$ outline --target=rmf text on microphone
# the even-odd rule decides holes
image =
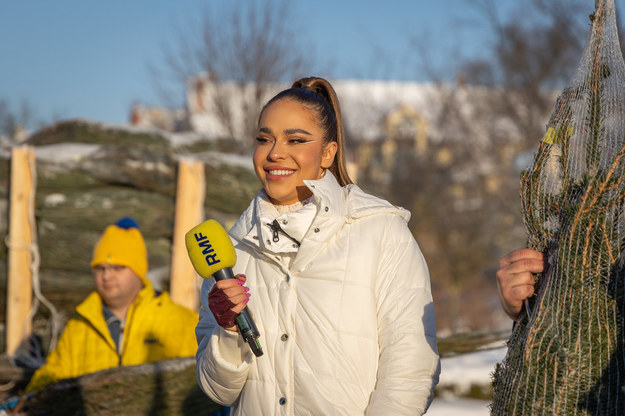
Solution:
[[[194,236],[197,242],[199,247],[202,248],[202,254],[205,255],[205,259],[206,263],[210,266],[220,263],[220,259],[217,258],[217,254],[211,244],[207,237],[200,233],[195,233]]]

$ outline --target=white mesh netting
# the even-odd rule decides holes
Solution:
[[[538,277],[536,294],[529,302],[530,315],[523,313],[508,342],[508,353],[494,373],[494,397],[490,412],[495,415],[625,415],[625,353],[624,349],[625,281],[625,65],[620,48],[613,0],[596,0],[590,33],[577,71],[558,99],[531,168],[522,173],[522,210],[528,234],[528,247],[544,252],[548,263],[547,269]]]

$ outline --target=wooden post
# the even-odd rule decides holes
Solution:
[[[10,357],[15,353],[21,342],[31,334],[31,323],[28,317],[31,309],[32,297],[32,271],[31,266],[33,259],[31,249],[35,224],[31,223],[34,208],[35,184],[36,175],[34,149],[28,146],[13,147],[11,161],[8,255],[8,272],[7,293],[6,352]]]
[[[199,298],[198,277],[189,259],[185,244],[185,233],[203,221],[204,216],[205,183],[204,162],[183,160],[178,163],[178,174],[172,254],[172,261],[170,281],[170,294],[173,301],[196,311],[199,311]]]

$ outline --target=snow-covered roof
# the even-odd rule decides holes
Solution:
[[[390,81],[345,80],[333,80],[332,82],[340,101],[346,129],[351,140],[371,141],[384,139],[387,135],[385,121],[392,113],[408,107],[429,124],[428,139],[433,141],[448,140],[455,137],[459,139],[467,136],[466,124],[470,123],[471,133],[474,140],[487,140],[498,132],[503,133],[509,138],[519,137],[520,133],[511,120],[501,116],[494,117],[492,106],[494,95],[500,93],[497,89],[478,86]],[[188,82],[187,96],[190,124],[194,130],[215,137],[231,137],[230,133],[225,129],[223,121],[208,97],[219,89],[220,97],[229,101],[227,105],[236,129],[235,136],[240,135],[244,138],[242,106],[242,96],[248,96],[254,92],[251,84],[244,87],[231,83],[214,84],[206,78],[197,77]],[[288,88],[288,84],[274,84],[265,89],[264,102],[280,90]],[[455,116],[462,119],[464,123],[455,123],[448,118],[448,112],[452,105]]]

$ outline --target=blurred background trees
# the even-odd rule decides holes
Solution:
[[[27,136],[26,128],[36,125],[35,114],[33,106],[26,101],[22,101],[17,107],[11,105],[11,103],[5,99],[0,98],[0,137],[5,137],[12,141],[18,141],[23,139]]]
[[[442,108],[437,123],[436,144],[420,155],[407,145],[398,152],[387,183],[381,183],[368,174],[366,166],[358,184],[412,210],[411,227],[427,259],[431,273],[439,334],[484,330],[507,325],[499,309],[495,276],[498,259],[511,250],[525,245],[525,231],[520,214],[520,173],[531,161],[557,97],[577,66],[589,27],[592,4],[576,0],[524,0],[508,15],[502,15],[495,0],[470,1],[476,14],[459,22],[459,27],[474,26],[489,33],[482,55],[457,61],[455,85],[440,77],[448,68],[437,67],[435,62],[428,61],[428,37],[413,35],[411,41],[415,51],[422,51],[418,66],[436,84],[452,86],[431,104]],[[462,97],[467,94],[474,96],[469,107]],[[481,85],[489,93],[479,94],[475,89]]]
[[[156,86],[164,99],[179,106],[181,102],[176,97],[184,96],[184,91],[193,90],[207,98],[199,105],[207,107],[203,109],[218,116],[214,121],[221,124],[231,138],[242,141],[248,149],[254,142],[258,110],[275,89],[277,83],[292,81],[303,75],[312,62],[311,48],[306,44],[305,26],[293,12],[289,2],[284,0],[260,1],[240,2],[221,9],[213,2],[201,10],[196,18],[184,23],[177,28],[178,37],[163,45],[163,61],[152,67],[152,75]],[[216,88],[215,85],[229,84],[232,88]],[[236,96],[236,102],[232,102],[232,96]]]

